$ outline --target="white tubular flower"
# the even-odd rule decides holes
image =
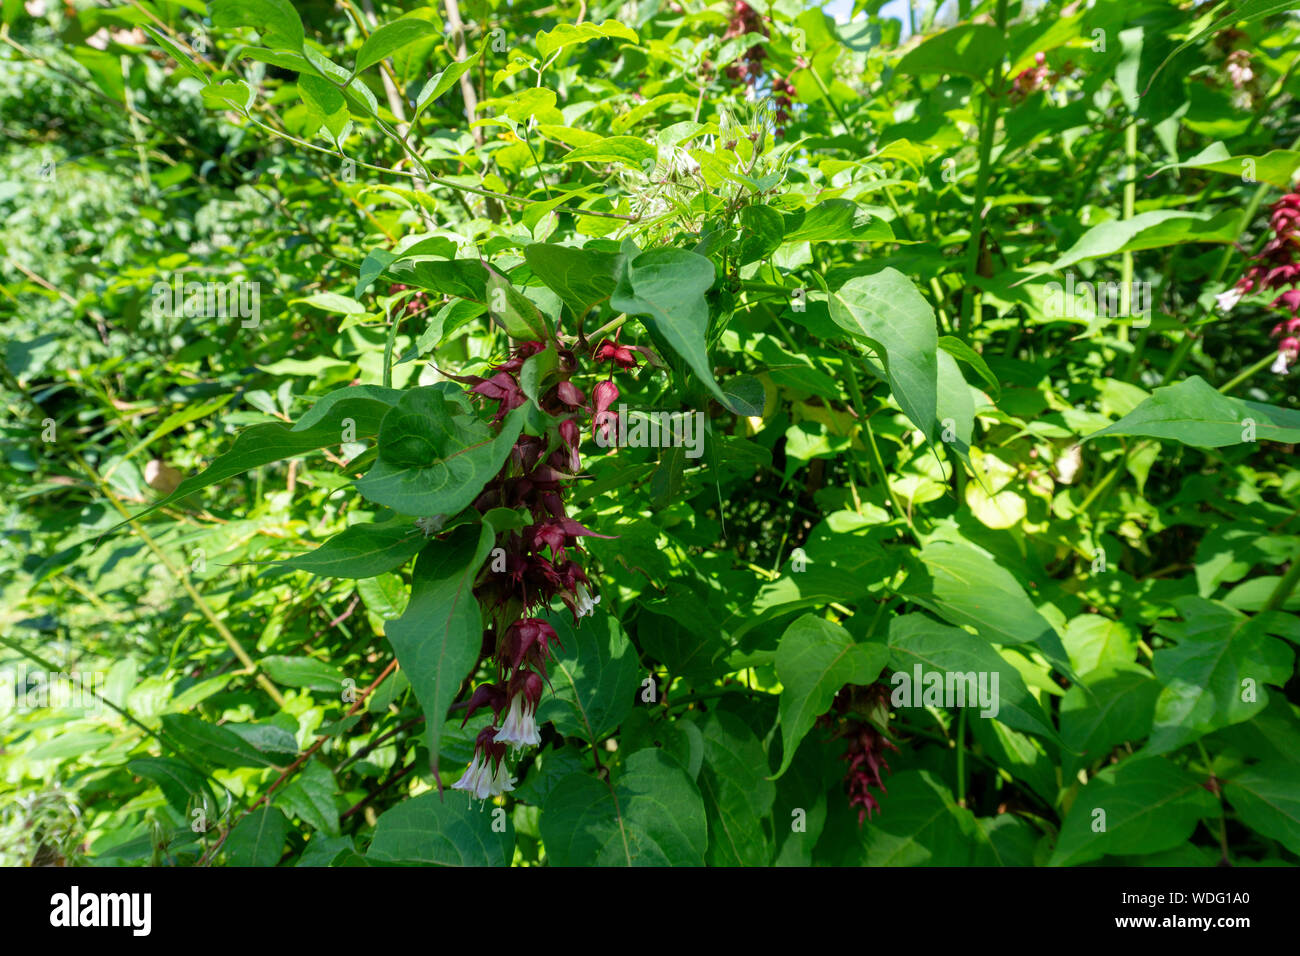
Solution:
[[[526,746],[537,746],[541,741],[535,718],[535,706],[528,701],[523,693],[517,693],[511,700],[505,721],[494,739],[498,742],[511,745],[516,750]]]
[[[463,790],[482,801],[514,789],[515,779],[510,776],[504,761],[506,746],[494,738],[498,731],[488,725],[478,736],[472,762],[464,775],[452,785],[453,789]]]
[[[487,761],[483,759],[481,752],[476,751],[468,770],[452,785],[453,789],[463,790],[480,799],[486,799],[489,780],[491,776],[488,772]]]
[[[1224,291],[1216,296],[1216,302],[1219,308],[1223,313],[1227,313],[1238,304],[1242,297],[1242,292],[1234,287]]]
[[[583,583],[579,582],[575,586],[575,612],[579,618],[592,615],[596,606],[600,601],[600,596],[592,597]]]

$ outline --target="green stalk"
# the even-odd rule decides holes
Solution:
[[[981,236],[983,232],[983,209],[991,176],[991,155],[1001,102],[1004,79],[1001,62],[995,67],[992,83],[986,90],[981,117],[979,160],[974,200],[971,212],[965,278],[961,310],[961,329],[964,334],[969,328],[974,309],[975,296],[972,284],[977,271]],[[1005,36],[1008,17],[1008,0],[997,0],[996,23]]]

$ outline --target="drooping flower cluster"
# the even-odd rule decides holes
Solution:
[[[405,292],[413,292],[405,303],[403,309],[404,314],[408,316],[417,314],[429,308],[428,295],[425,291],[414,290],[409,286],[399,283],[392,283],[389,288],[389,293],[395,295]]]
[[[1245,273],[1234,286],[1216,297],[1219,306],[1225,313],[1235,306],[1245,294],[1258,291],[1278,291],[1278,295],[1270,304],[1272,308],[1283,310],[1290,317],[1272,327],[1271,337],[1278,339],[1277,356],[1271,370],[1278,374],[1285,374],[1300,358],[1300,193],[1289,193],[1278,200],[1270,209],[1270,228],[1272,235]]]
[[[883,732],[888,718],[889,688],[880,682],[867,686],[847,685],[838,692],[829,711],[818,719],[819,726],[833,730],[833,737],[847,741],[847,748],[842,758],[849,764],[843,779],[850,807],[859,807],[859,824],[881,809],[870,788],[887,793],[882,774],[890,769],[885,756],[885,749],[899,751]]]
[[[797,98],[797,91],[789,77],[783,78],[778,76],[773,78],[772,83],[774,95],[775,113],[774,111],[775,136],[782,137],[790,119],[790,110],[792,106],[792,101]]]
[[[1019,102],[1039,90],[1053,86],[1061,79],[1073,71],[1073,65],[1067,61],[1059,71],[1052,70],[1047,64],[1045,53],[1038,51],[1034,55],[1035,66],[1021,71],[1013,79],[1008,98],[1013,102]]]
[[[547,662],[560,642],[554,627],[539,615],[558,597],[571,611],[575,622],[593,612],[600,599],[590,593],[590,582],[581,565],[580,537],[598,535],[567,515],[564,502],[565,483],[579,473],[581,430],[576,417],[592,412],[582,391],[570,381],[578,363],[574,352],[555,343],[527,341],[517,346],[507,361],[492,367],[487,377],[471,376],[457,379],[470,385],[470,392],[495,403],[495,422],[528,401],[519,377],[527,360],[549,348],[556,348],[555,383],[538,396],[541,409],[559,422],[554,436],[519,435],[504,466],[473,502],[482,514],[500,507],[528,514],[531,523],[499,534],[495,554],[480,576],[473,593],[492,621],[484,637],[483,654],[496,664],[496,680],[477,686],[468,703],[462,724],[483,707],[492,710],[493,722],[479,733],[469,770],[452,786],[484,799],[512,790],[515,782],[505,768],[506,752],[541,743],[535,715],[548,679]]]
[[[770,33],[761,16],[744,0],[736,0],[723,39],[730,39],[752,33],[766,36]],[[763,61],[766,57],[766,51],[761,44],[755,44],[747,49],[740,59],[727,66],[726,75],[734,81],[742,81],[752,87],[763,72]]]

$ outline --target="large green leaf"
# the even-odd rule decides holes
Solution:
[[[1300,412],[1222,395],[1197,375],[1176,384],[1158,388],[1134,410],[1116,422],[1085,437],[1086,441],[1109,435],[1143,436],[1177,441],[1197,447],[1217,448],[1253,440],[1268,440],[1286,443],[1300,442]]]
[[[909,579],[908,591],[916,600],[953,624],[973,627],[987,640],[1004,644],[1036,644],[1050,660],[1069,671],[1068,658],[1059,637],[1048,621],[1041,615],[1014,577],[984,553],[969,545],[939,540],[926,545],[919,554],[929,573],[928,591],[918,588],[918,582]]]
[[[1224,793],[1242,822],[1260,834],[1280,842],[1293,854],[1300,854],[1300,766],[1283,760],[1255,765],[1224,782]]]
[[[437,25],[429,21],[413,17],[405,17],[380,26],[366,39],[358,53],[354,71],[358,73],[388,57],[398,50],[427,36],[437,35],[439,31]]]
[[[304,38],[304,29],[298,13],[289,0],[212,0],[209,9],[213,26],[222,29],[234,27],[251,27],[261,35],[263,42],[269,46],[298,51],[302,49]]]
[[[432,76],[425,84],[416,98],[416,108],[411,122],[418,118],[428,104],[444,94],[459,80],[462,75],[474,67],[481,57],[483,51],[479,50],[462,61],[456,61],[440,72]]]
[[[546,615],[563,645],[548,668],[554,693],[546,696],[538,708],[537,722],[553,721],[560,734],[580,737],[594,746],[616,729],[635,705],[642,672],[635,650],[612,615],[598,610],[594,616],[583,621],[582,626],[574,628],[567,613],[553,613]]]
[[[294,816],[323,833],[335,836],[339,835],[339,813],[334,799],[339,789],[333,773],[319,761],[308,762],[290,782],[274,795],[275,803],[289,815]]]
[[[830,316],[836,324],[870,344],[885,367],[890,387],[897,402],[913,423],[930,441],[934,441],[937,409],[938,370],[938,336],[934,311],[908,278],[893,268],[887,268],[874,274],[852,278],[829,298]]]
[[[214,766],[227,768],[275,766],[275,762],[237,734],[226,728],[187,714],[169,714],[162,717],[163,731],[186,753]]]
[[[263,806],[251,812],[238,823],[230,833],[223,845],[223,849],[227,865],[237,867],[272,867],[277,864],[282,854],[289,827],[288,821],[282,812],[275,807]]]
[[[551,337],[551,333],[548,320],[538,307],[529,299],[513,287],[508,279],[490,267],[485,267],[488,274],[486,286],[489,315],[501,325],[512,338],[519,340],[545,341]]]
[[[218,457],[199,475],[186,479],[168,496],[136,515],[137,519],[161,507],[178,502],[197,491],[260,466],[345,442],[372,439],[378,434],[383,418],[397,402],[402,393],[398,390],[373,386],[349,386],[324,396],[294,425],[275,423],[255,425],[240,432],[229,449]]]
[[[485,813],[472,799],[455,792],[444,797],[432,792],[402,802],[381,815],[376,825],[374,837],[366,856],[373,862],[389,864],[411,864],[445,866],[508,866],[512,860],[515,842],[514,828],[509,814],[496,808]]]
[[[1260,157],[1245,155],[1232,155],[1222,142],[1215,142],[1187,160],[1162,166],[1157,172],[1173,169],[1192,168],[1222,173],[1238,178],[1243,177],[1247,171],[1253,170],[1253,179],[1267,183],[1285,191],[1289,190],[1295,173],[1300,167],[1300,152],[1293,150],[1273,150]]]
[[[381,428],[378,460],[356,486],[365,498],[408,515],[454,515],[470,505],[486,484],[500,470],[522,428],[527,408],[514,409],[503,421],[495,437],[488,426],[471,415],[457,414],[458,405],[445,399],[443,392],[436,387],[410,389],[385,417]]]
[[[868,241],[877,242],[894,240],[893,233],[888,223],[847,199],[830,199],[807,210],[797,210],[785,214],[783,242]]]
[[[709,309],[705,295],[715,280],[714,265],[710,260],[693,252],[675,248],[660,248],[647,251],[624,263],[618,284],[611,298],[611,306],[630,315],[641,315],[650,329],[661,337],[683,360],[725,407],[739,414],[736,404],[718,385],[714,377],[707,349]]]
[[[1131,741],[1142,741],[1150,731],[1160,685],[1151,675],[1133,665],[1120,669],[1100,669],[1088,674],[1086,684],[1073,684],[1061,700],[1060,711],[1061,737],[1067,748],[1078,755],[1063,754],[1062,776],[1072,777],[1078,769],[1103,760],[1114,746]]]
[[[279,562],[287,566],[322,576],[357,579],[372,577],[401,567],[425,545],[427,538],[409,519],[398,519],[387,522],[353,525],[326,541],[313,551],[297,555]]]
[[[855,642],[844,628],[811,614],[805,614],[792,623],[783,634],[777,648],[775,662],[778,677],[782,685],[779,708],[783,747],[782,763],[774,779],[783,775],[793,759],[799,744],[819,716],[828,711],[837,692],[846,684],[867,685],[877,678],[889,658],[889,651],[883,644]]]
[[[1249,618],[1221,605],[1193,596],[1185,596],[1173,602],[1185,620],[1181,622],[1157,622],[1156,632],[1178,643],[1156,651],[1152,665],[1163,688],[1156,704],[1154,727],[1143,753],[1159,754],[1174,750],[1222,727],[1248,720],[1267,706],[1269,696],[1264,684],[1284,685],[1292,676],[1295,654],[1286,643],[1266,633],[1267,615]]]
[[[473,581],[495,540],[489,525],[461,525],[443,541],[422,551],[412,574],[411,598],[402,617],[387,624],[386,632],[401,667],[425,713],[431,767],[437,772],[440,735],[445,717],[461,685],[477,661],[482,644],[483,628],[480,608],[472,592]]]
[[[1187,212],[1172,210],[1158,210],[1138,214],[1128,219],[1107,221],[1091,228],[1068,250],[1035,274],[1055,272],[1087,259],[1190,242],[1230,243],[1237,238],[1240,217],[1236,209],[1218,214]]]
[[[703,866],[707,837],[706,811],[695,782],[675,759],[658,749],[645,749],[632,754],[611,786],[582,772],[564,777],[547,796],[540,816],[540,831],[548,861],[554,866]]]
[[[865,850],[864,866],[987,866],[997,864],[997,856],[988,837],[971,812],[958,806],[951,792],[929,771],[906,770],[887,778],[887,791],[879,796],[881,811],[859,831]]]
[[[913,704],[920,700],[924,688],[915,683],[916,667],[924,673],[991,675],[998,674],[998,697],[995,714],[989,715],[1010,727],[1058,740],[1057,734],[1043,710],[1026,686],[1019,672],[982,638],[960,629],[941,625],[919,612],[893,618],[889,628],[890,667],[897,672],[907,675],[912,682]],[[972,719],[985,717],[978,702],[969,699],[963,704]],[[895,684],[895,694],[901,690],[901,685]]]
[[[637,34],[629,28],[614,20],[606,20],[599,25],[590,22],[575,24],[561,23],[550,30],[537,33],[536,46],[539,54],[544,58],[550,57],[555,52],[571,45],[602,38],[614,37],[634,43],[640,42]]]
[[[611,253],[572,247],[546,244],[534,244],[526,247],[524,251],[526,262],[536,276],[558,295],[577,320],[582,320],[590,310],[609,298],[617,284],[616,271],[620,256]]]
[[[764,819],[770,814],[775,797],[776,787],[767,777],[770,768],[764,748],[756,735],[740,717],[726,711],[715,710],[700,723],[705,749],[704,766],[697,781],[706,807],[710,836],[707,859],[711,866],[765,866],[771,863],[772,847],[765,830]]]
[[[1201,818],[1217,813],[1219,803],[1203,785],[1202,779],[1159,757],[1129,759],[1101,771],[1077,795],[1063,824],[1049,865],[1076,865],[1108,856],[1131,856],[1155,853],[1178,846],[1190,836]]]
[[[1005,52],[1006,44],[1001,30],[989,24],[962,24],[927,38],[900,60],[896,68],[898,72],[916,76],[930,74],[960,74],[979,80],[987,80],[991,71],[1000,66]]]

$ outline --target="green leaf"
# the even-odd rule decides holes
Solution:
[[[417,97],[415,111],[411,121],[414,122],[427,105],[448,91],[453,85],[459,81],[460,77],[475,66],[481,57],[483,51],[479,50],[462,61],[454,62],[445,69],[428,80]]]
[[[409,44],[428,36],[439,34],[438,27],[429,21],[413,17],[404,17],[379,27],[364,42],[357,56],[354,73],[358,73],[388,57],[393,53]]]
[[[289,0],[210,0],[209,9],[212,23],[217,29],[251,27],[260,34],[264,43],[272,47],[285,48],[291,51],[299,51],[303,49],[304,31],[299,14]]]
[[[224,727],[209,723],[199,718],[183,714],[167,714],[162,717],[163,732],[187,753],[215,766],[228,768],[276,766],[274,762],[241,737]]]
[[[764,827],[764,819],[770,814],[776,793],[775,785],[767,778],[769,768],[767,756],[759,739],[740,717],[726,711],[714,710],[700,724],[705,749],[704,766],[698,780],[698,785],[705,804],[710,836],[707,859],[710,866],[766,866],[771,863],[772,847]]]
[[[1049,265],[1035,271],[1035,275],[1055,272],[1086,259],[1113,255],[1127,251],[1136,251],[1193,242],[1231,243],[1237,238],[1240,214],[1236,209],[1217,214],[1162,210],[1140,213],[1127,220],[1112,220],[1092,227],[1068,250]]]
[[[1161,690],[1160,684],[1149,674],[1130,664],[1121,669],[1094,671],[1087,676],[1087,684],[1073,684],[1061,700],[1060,709],[1061,738],[1065,745],[1079,756],[1063,755],[1062,773],[1065,778],[1073,777],[1079,769],[1103,760],[1114,747],[1124,743],[1141,741],[1150,733],[1156,700]]]
[[[398,519],[385,523],[355,524],[329,539],[313,551],[276,562],[289,567],[325,577],[350,578],[354,579],[372,577],[401,567],[425,545],[427,538],[410,520]]]
[[[771,206],[753,204],[746,206],[740,211],[740,246],[736,260],[738,265],[743,265],[769,257],[782,243],[785,233],[785,220],[781,213]]]
[[[567,163],[578,162],[605,163],[617,163],[639,169],[655,160],[657,156],[656,148],[642,139],[632,136],[614,136],[570,150],[560,161]]]
[[[437,774],[439,743],[446,715],[461,685],[478,659],[483,637],[481,611],[472,591],[474,579],[496,539],[487,525],[461,525],[437,545],[423,550],[413,570],[410,600],[402,617],[387,624],[386,632],[399,662],[425,714],[431,766]]]
[[[740,409],[718,385],[714,377],[707,349],[709,309],[705,295],[715,280],[714,264],[708,259],[690,251],[673,248],[659,248],[642,253],[624,264],[618,285],[611,299],[611,306],[616,310],[645,317],[645,324],[672,348],[725,407],[739,415]]]
[[[1171,849],[1188,840],[1200,819],[1218,813],[1218,802],[1202,785],[1202,779],[1161,758],[1138,758],[1105,768],[1079,792],[1064,821],[1049,865],[1076,865],[1108,856],[1133,856]]]
[[[130,773],[150,780],[157,784],[171,808],[187,820],[193,809],[203,809],[206,819],[215,819],[218,812],[218,805],[206,778],[191,766],[176,759],[144,757],[128,761],[127,769]],[[191,798],[197,798],[198,804]]]
[[[327,446],[344,444],[345,430],[354,431],[356,442],[377,436],[383,418],[402,393],[398,390],[369,386],[350,386],[325,395],[294,427],[279,422],[252,426],[239,434],[228,451],[219,456],[198,476],[185,479],[172,494],[135,515],[137,520],[161,507],[175,503],[202,489],[260,466],[284,459],[296,457]],[[109,530],[115,530],[128,522],[123,521]]]
[[[864,866],[988,866],[997,863],[996,855],[987,835],[970,811],[958,806],[950,791],[928,771],[906,770],[887,778],[888,791],[878,797],[882,811],[859,831],[865,850]]]
[[[380,816],[371,845],[366,855],[367,859],[377,863],[469,867],[510,865],[514,854],[515,832],[509,814],[504,815],[504,827],[497,831],[498,811],[485,812],[471,799],[459,793],[442,796],[431,792],[403,801]]]
[[[891,241],[894,237],[889,224],[859,207],[856,203],[845,199],[833,199],[822,202],[808,210],[798,210],[784,214],[783,243],[839,241]]]
[[[1300,854],[1300,766],[1283,760],[1255,765],[1225,781],[1223,791],[1236,812],[1240,821],[1262,835],[1280,842],[1293,854]]]
[[[1269,696],[1264,684],[1283,685],[1292,676],[1295,654],[1286,643],[1265,633],[1268,622],[1264,615],[1249,618],[1223,606],[1195,596],[1184,596],[1173,601],[1184,621],[1156,623],[1156,632],[1178,643],[1154,652],[1153,669],[1163,688],[1157,701],[1153,729],[1143,753],[1161,754],[1174,750],[1219,728],[1248,720],[1267,707]]]
[[[339,790],[333,773],[321,763],[313,760],[308,762],[289,783],[275,795],[275,803],[290,816],[295,816],[318,831],[334,836],[339,835],[339,815],[333,795]]]
[[[802,740],[819,716],[828,711],[837,692],[846,684],[868,685],[875,680],[888,661],[889,651],[883,644],[856,643],[842,627],[810,614],[805,614],[792,623],[783,634],[777,648],[775,660],[777,675],[783,687],[779,705],[779,717],[782,730],[783,760],[773,780],[781,777],[787,770]]]
[[[323,78],[309,74],[299,76],[298,85],[305,104],[324,120],[346,110],[346,99],[336,86]]]
[[[830,316],[837,325],[871,345],[884,365],[891,390],[903,411],[929,441],[934,442],[937,407],[938,369],[937,357],[938,337],[934,311],[908,278],[892,267],[871,275],[852,278],[830,297]]]
[[[520,340],[546,341],[553,336],[549,321],[533,302],[513,287],[508,280],[489,266],[485,266],[489,277],[486,286],[489,315],[502,326],[511,337]]]
[[[1215,142],[1188,160],[1178,163],[1167,164],[1155,172],[1162,172],[1172,169],[1192,168],[1222,173],[1244,179],[1248,171],[1254,173],[1249,181],[1266,182],[1284,191],[1289,191],[1295,173],[1300,167],[1300,152],[1292,150],[1273,150],[1261,157],[1246,155],[1232,155],[1222,142]]]
[[[749,417],[761,417],[766,403],[766,396],[761,381],[754,376],[742,375],[730,379],[722,387],[722,391],[727,398],[726,405],[738,415]]]
[[[444,393],[435,386],[409,390],[385,418],[380,431],[378,460],[356,484],[358,491],[369,500],[408,515],[454,515],[469,506],[485,485],[500,470],[522,428],[527,408],[515,409],[502,422],[500,432],[494,437],[487,425],[468,415],[451,415],[458,407],[444,398]]]
[[[911,682],[911,702],[913,707],[921,701],[925,686],[916,682],[916,673],[969,674],[978,679],[980,675],[990,675],[988,685],[991,691],[991,675],[998,674],[998,699],[991,709],[996,708],[996,713],[990,715],[1007,726],[1059,741],[1056,730],[1025,684],[1019,672],[983,639],[959,629],[938,624],[919,612],[895,617],[889,625],[889,666],[897,672],[893,680],[895,696],[904,691],[898,675],[906,674]],[[978,700],[967,699],[963,704],[971,720],[986,718]],[[965,693],[973,687],[959,681],[953,687]]]
[[[251,812],[234,827],[223,845],[227,866],[273,868],[281,857],[289,827],[288,821],[278,808],[263,806]]]
[[[1197,375],[1176,384],[1158,388],[1134,410],[1116,422],[1085,437],[1084,442],[1106,435],[1143,436],[1178,441],[1195,447],[1214,448],[1236,444],[1253,439],[1291,443],[1300,442],[1300,412],[1266,404],[1229,397],[1221,394]]]
[[[582,320],[590,310],[609,299],[617,284],[616,273],[619,258],[616,254],[572,247],[542,244],[535,244],[525,247],[524,256],[529,267],[569,308],[575,319]]]
[[[303,688],[336,694],[340,693],[343,687],[343,678],[336,666],[305,656],[287,656],[278,655],[262,658],[258,665],[277,683],[289,687]]]
[[[575,630],[567,613],[548,613],[545,617],[555,629],[562,646],[548,667],[554,692],[543,699],[537,711],[538,724],[551,720],[562,735],[579,737],[594,746],[617,729],[635,704],[642,673],[636,652],[618,623],[611,614],[599,610]]]
[[[674,758],[655,748],[632,753],[612,786],[581,772],[564,777],[544,799],[539,829],[549,863],[555,866],[703,866],[707,839],[706,810],[695,783]]]
[[[951,623],[962,627],[971,626],[987,640],[1002,644],[1035,644],[1069,676],[1071,669],[1059,636],[1048,621],[1041,615],[1014,577],[984,553],[969,545],[939,540],[925,546],[919,554],[929,572],[928,592],[916,590],[910,578],[908,590],[917,601]]]
[[[365,307],[359,302],[352,298],[331,292],[319,292],[310,296],[291,300],[291,304],[303,303],[330,313],[348,315],[362,315],[366,313]]]
[[[553,53],[568,46],[600,38],[615,37],[630,41],[635,44],[640,42],[637,34],[629,28],[616,21],[607,19],[600,26],[589,22],[575,25],[561,23],[551,30],[538,33],[536,37],[536,45],[538,52],[543,59],[548,58]]]
[[[963,24],[927,38],[898,62],[896,69],[901,73],[916,76],[931,74],[956,74],[968,76],[980,81],[987,80],[994,68],[1000,68],[1005,52],[1005,40],[1001,30],[987,24]]]
[[[990,393],[995,400],[999,397],[1001,390],[1000,383],[981,355],[965,342],[953,336],[945,335],[939,337],[937,341],[938,346],[953,357],[970,366],[989,387]]]

